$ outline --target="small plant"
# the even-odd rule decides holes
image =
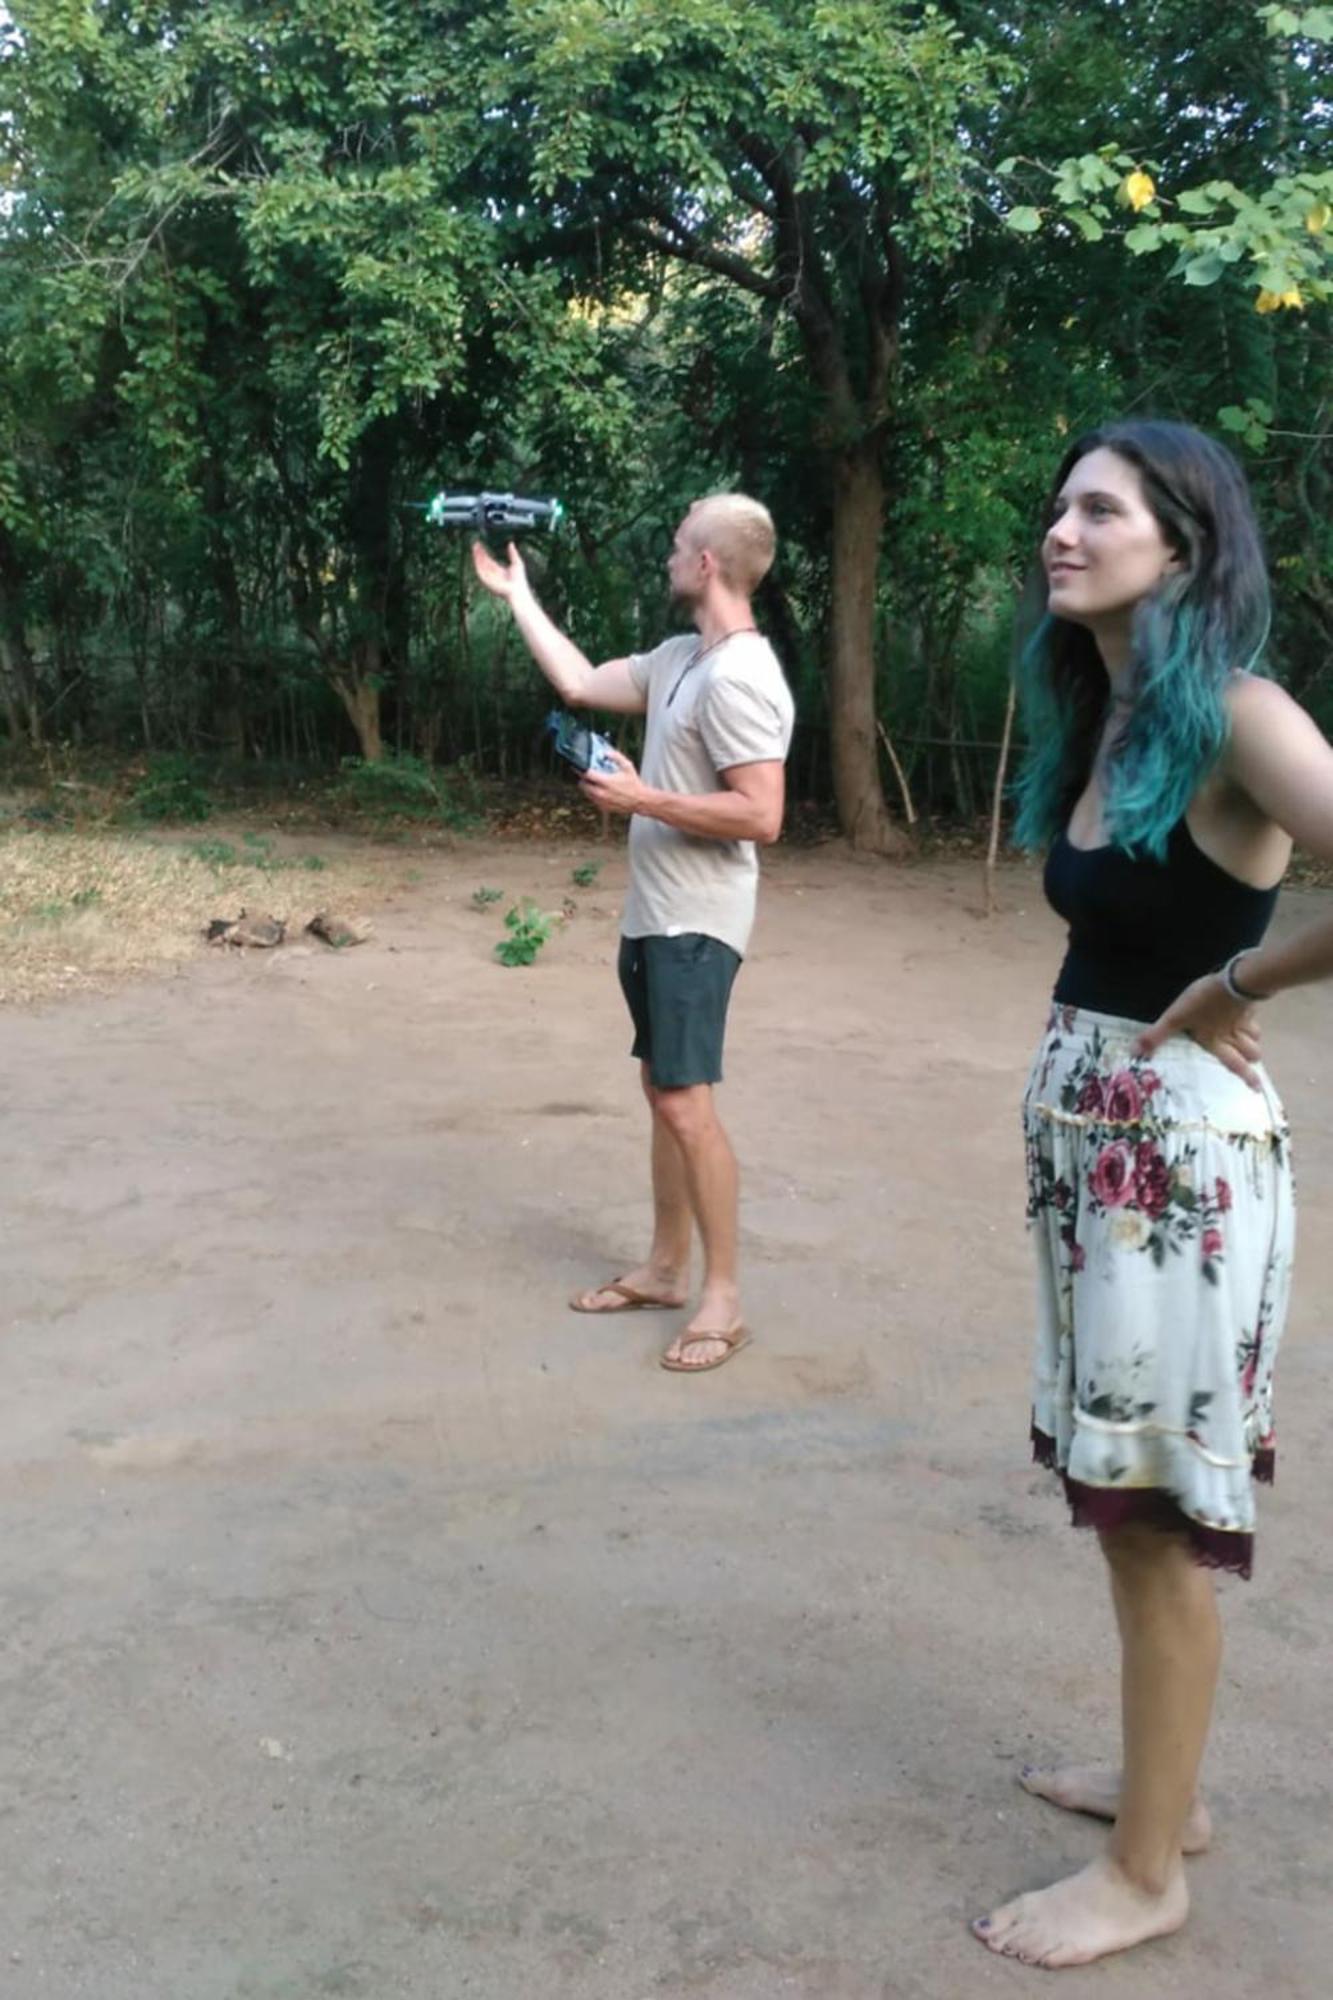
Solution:
[[[590,888],[595,884],[600,873],[602,864],[598,862],[586,862],[575,867],[572,872],[572,882],[580,888]]]
[[[198,767],[191,758],[176,754],[154,757],[132,794],[131,803],[135,814],[142,820],[153,822],[177,821],[200,822],[211,816],[212,803],[200,784]]]
[[[491,887],[479,887],[472,892],[471,900],[474,907],[479,910],[484,910],[501,899],[504,893],[502,889]]]
[[[324,857],[313,853],[303,856],[301,862],[301,868],[311,872],[321,872],[325,870],[328,864]]]
[[[84,909],[94,907],[102,901],[102,891],[95,887],[85,887],[74,892],[71,899],[72,906],[76,909]]]
[[[521,904],[511,908],[503,919],[510,934],[495,945],[495,956],[506,966],[530,966],[551,934],[554,921],[527,898]]]
[[[209,838],[188,843],[186,851],[199,860],[216,868],[234,865],[239,858],[235,846],[223,840]]]
[[[273,842],[270,837],[251,831],[245,831],[242,836],[243,843],[250,852],[246,857],[261,867],[268,865],[272,854]]]

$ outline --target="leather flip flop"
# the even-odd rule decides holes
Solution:
[[[679,1343],[682,1350],[699,1343],[716,1342],[725,1343],[724,1353],[712,1359],[695,1364],[671,1359],[664,1353],[660,1358],[661,1367],[671,1372],[694,1374],[709,1372],[723,1365],[752,1342],[752,1337],[746,1327],[742,1325],[727,1331],[699,1331],[681,1337]]]
[[[670,1301],[650,1297],[637,1291],[622,1279],[617,1279],[591,1288],[580,1296],[586,1298],[605,1293],[617,1295],[622,1302],[615,1305],[603,1306],[582,1304],[579,1296],[569,1300],[570,1309],[591,1316],[612,1316],[623,1312],[641,1310],[679,1310],[686,1300]]]

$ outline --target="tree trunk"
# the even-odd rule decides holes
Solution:
[[[353,671],[331,675],[332,684],[343,704],[357,736],[361,754],[366,763],[380,763],[384,757],[380,712],[380,692],[377,679],[363,676]]]
[[[225,466],[214,450],[210,450],[203,469],[202,490],[212,584],[216,599],[219,645],[209,664],[212,723],[226,750],[239,759],[245,756],[246,740],[241,663],[245,648],[244,616],[241,593],[228,533],[230,498]]]
[[[22,600],[22,582],[14,549],[4,529],[0,526],[0,676],[5,686],[5,706],[13,726],[20,718],[32,747],[39,748],[42,743],[41,706],[36,668],[28,638]]]
[[[403,693],[401,678],[402,661],[394,655],[395,639],[400,643],[407,610],[396,547],[393,500],[400,431],[392,422],[382,418],[362,434],[353,467],[349,524],[354,544],[356,587],[348,612],[352,662],[349,678],[358,692],[355,706],[342,694],[368,762],[380,762],[384,755],[381,722],[381,695],[386,686],[401,708]]]
[[[840,450],[834,460],[831,585],[832,599],[828,677],[833,785],[840,826],[853,849],[898,858],[910,850],[910,840],[889,816],[879,769],[876,721],[874,631],[879,552],[884,516],[884,486],[877,442],[863,439]]]

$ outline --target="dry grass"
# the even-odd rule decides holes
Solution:
[[[287,918],[290,937],[321,907],[346,915],[365,908],[403,880],[409,857],[357,848],[323,856],[319,869],[305,865],[305,856],[322,843],[278,848],[268,837],[218,834],[210,827],[208,836],[160,838],[113,831],[0,829],[0,1004],[22,1003],[77,991],[106,988],[124,978],[178,965],[208,950],[201,933],[211,917],[234,917],[241,910]]]

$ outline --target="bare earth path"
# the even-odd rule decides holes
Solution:
[[[1025,1455],[1028,1318],[1015,1108],[1059,943],[1030,875],[1004,876],[1005,917],[981,923],[974,865],[890,872],[823,851],[775,856],[753,958],[738,987],[725,1113],[743,1159],[751,1352],[702,1381],[656,1368],[672,1317],[576,1318],[563,1300],[640,1252],[645,1221],[642,1115],[612,970],[621,855],[530,972],[489,961],[498,922],[467,907],[482,881],[557,907],[580,852],[469,847],[437,859],[359,951],[206,959],[177,978],[0,1019],[4,1655],[0,1676],[0,1991],[10,2000],[960,2000],[1047,1987],[970,1940],[965,1918],[1090,1856],[1102,1836],[1017,1789],[1019,1763],[1110,1751],[1116,1700],[1097,1559]],[[1280,1396],[1280,1483],[1264,1499],[1256,1583],[1225,1587],[1228,1654],[1209,1785],[1219,1839],[1191,1868],[1196,1918],[1183,1936],[1062,1981],[1072,1994],[1250,2000],[1323,1994],[1333,1947],[1333,1504],[1330,1494],[1333,1068],[1328,997],[1313,993],[1273,1010],[1269,1056],[1296,1126],[1304,1239]]]

